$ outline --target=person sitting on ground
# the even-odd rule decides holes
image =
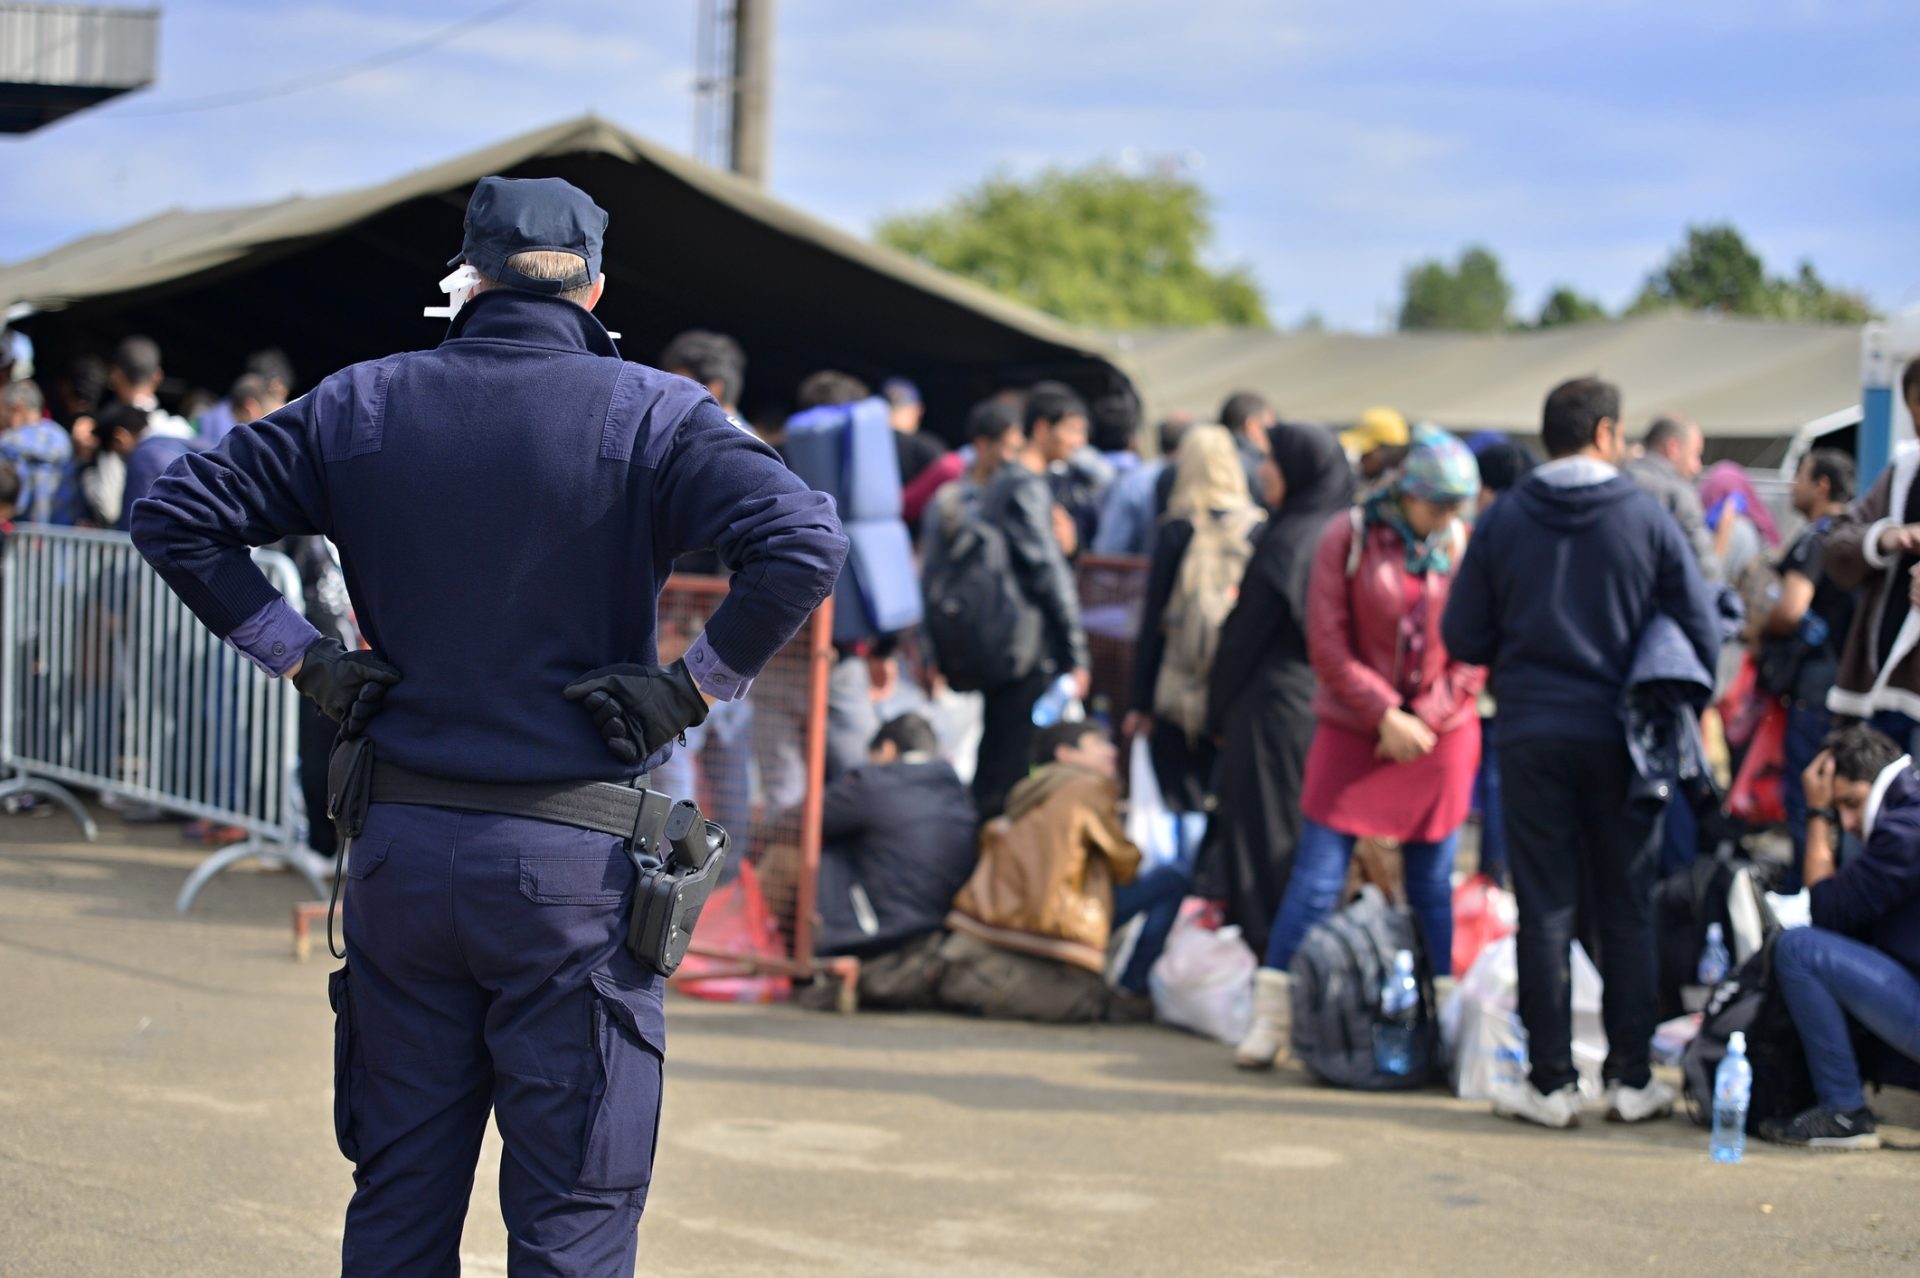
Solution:
[[[946,925],[955,934],[941,950],[947,966],[939,987],[942,1004],[992,1015],[1051,1021],[1102,1020],[1114,1014],[1116,999],[1101,977],[1114,928],[1158,904],[1184,894],[1188,876],[1175,866],[1140,873],[1141,853],[1127,838],[1119,809],[1118,750],[1104,728],[1090,721],[1052,724],[1035,735],[1035,771],[1011,791],[1005,815],[990,821],[981,833],[979,863],[954,900]],[[1165,936],[1138,938],[1135,951],[1144,972],[1165,942]]]
[[[1854,1024],[1907,1058],[1920,1062],[1920,774],[1899,745],[1873,729],[1855,723],[1833,733],[1802,778],[1809,811],[1805,863],[1813,926],[1784,931],[1775,943],[1773,970],[1804,1047],[1818,1103],[1792,1118],[1763,1120],[1760,1136],[1780,1144],[1827,1149],[1868,1149],[1880,1146],[1876,1120],[1866,1104],[1851,1031]],[[1865,841],[1863,851],[1836,870],[1835,851],[1842,830]]]
[[[944,919],[955,896],[975,869],[977,819],[972,796],[940,752],[934,729],[919,714],[907,713],[885,723],[872,739],[868,763],[839,776],[825,791],[819,889],[820,926],[816,949],[825,956],[852,955],[861,959],[860,999],[863,1006],[930,1006],[931,986],[913,979],[944,938]]]

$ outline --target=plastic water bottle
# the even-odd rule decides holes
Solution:
[[[1731,966],[1730,956],[1726,945],[1722,926],[1717,922],[1709,924],[1704,945],[1697,964],[1697,974],[1698,984],[1709,989],[1716,987],[1725,980]]]
[[[1072,674],[1062,674],[1052,683],[1035,703],[1032,712],[1032,723],[1038,727],[1047,727],[1059,722],[1066,716],[1068,711],[1077,701],[1077,684]]]
[[[1746,1035],[1737,1031],[1730,1035],[1727,1053],[1719,1065],[1715,1075],[1711,1150],[1715,1162],[1736,1163],[1743,1159],[1746,1132],[1746,1123],[1752,1088],[1752,1068],[1746,1054]]]
[[[1380,1001],[1381,1020],[1374,1028],[1375,1065],[1381,1073],[1406,1077],[1413,1069],[1414,1025],[1420,1003],[1420,991],[1414,968],[1414,958],[1410,950],[1402,949],[1395,954],[1393,967],[1383,982]]]

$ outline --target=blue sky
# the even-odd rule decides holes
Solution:
[[[860,234],[884,214],[930,206],[997,168],[1024,174],[1046,165],[1177,156],[1216,198],[1215,260],[1251,264],[1280,323],[1316,311],[1337,328],[1374,329],[1389,323],[1408,264],[1482,241],[1502,257],[1526,311],[1561,281],[1620,305],[1695,221],[1732,220],[1780,273],[1808,257],[1828,280],[1865,290],[1882,310],[1920,305],[1920,27],[1907,0],[1377,0],[1364,4],[1170,0],[782,0],[778,9],[772,186],[778,196]],[[196,98],[268,84],[415,39],[486,7],[482,0],[265,2],[165,4],[157,88],[0,146],[0,261],[171,207],[241,203],[369,183],[589,109],[679,149],[692,149],[695,0],[540,0],[431,52],[327,86],[242,107],[165,113]]]

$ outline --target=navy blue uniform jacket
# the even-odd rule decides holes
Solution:
[[[619,779],[637,770],[612,759],[587,714],[561,691],[586,671],[615,662],[656,662],[657,600],[676,556],[713,547],[734,571],[731,588],[686,657],[704,692],[734,700],[832,588],[847,549],[830,497],[808,490],[761,441],[735,423],[693,382],[622,360],[605,328],[568,300],[499,288],[470,300],[437,348],[348,366],[284,409],[234,431],[215,448],[177,460],[132,511],[131,532],[140,552],[214,633],[276,675],[291,668],[315,633],[255,568],[246,549],[292,535],[324,534],[337,545],[358,620],[374,652],[403,672],[369,731],[380,757],[425,774],[478,782]]]

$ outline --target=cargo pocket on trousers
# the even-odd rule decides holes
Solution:
[[[354,1106],[357,1076],[362,1072],[349,992],[348,969],[344,965],[329,976],[329,1000],[335,1015],[334,1054],[334,1124],[337,1144],[344,1157],[357,1165],[359,1158]]]
[[[589,974],[595,991],[592,1026],[601,1069],[600,1086],[589,1106],[578,1188],[595,1191],[626,1192],[645,1188],[650,1181],[658,1130],[665,1035],[659,983],[643,987],[630,986],[601,971]]]

